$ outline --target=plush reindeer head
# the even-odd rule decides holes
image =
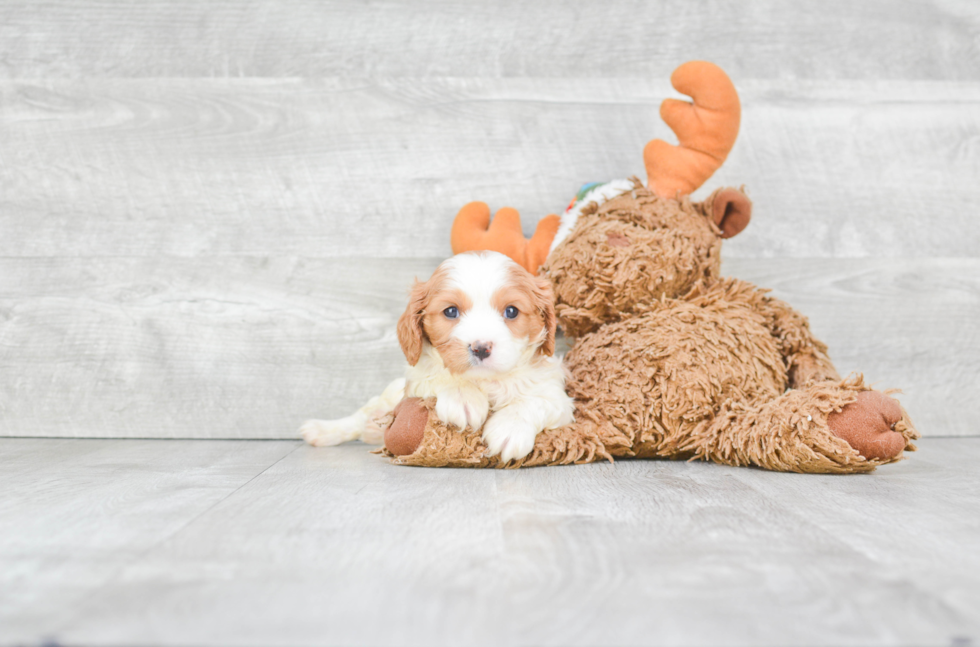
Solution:
[[[699,283],[706,284],[718,279],[720,269],[721,239],[727,235],[719,223],[747,221],[750,204],[742,191],[721,188],[703,202],[693,203],[686,197],[666,200],[644,186],[637,179],[635,189],[598,205],[593,203],[584,210],[571,234],[551,253],[542,271],[551,280],[556,299],[556,315],[566,335],[577,337],[631,314],[656,300],[683,296]]]
[[[644,158],[648,179],[646,188],[636,179],[633,189],[600,204],[586,205],[569,235],[548,254],[561,220],[555,215],[542,220],[531,240],[524,240],[517,211],[503,208],[491,224],[489,207],[482,203],[471,203],[458,212],[451,237],[455,253],[475,249],[494,249],[510,256],[533,272],[542,267],[554,286],[558,319],[567,335],[580,336],[607,322],[619,319],[652,300],[682,296],[699,283],[714,281],[719,273],[721,239],[736,235],[746,227],[751,215],[751,202],[740,189],[719,189],[702,202],[694,203],[688,197],[722,165],[738,134],[741,108],[736,90],[724,71],[710,63],[697,61],[683,64],[674,71],[670,81],[677,90],[692,97],[693,102],[666,99],[661,105],[661,116],[678,137],[677,147],[656,139],[645,146]]]

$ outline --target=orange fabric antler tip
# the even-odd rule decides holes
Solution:
[[[692,193],[706,181],[724,162],[737,137],[740,123],[740,103],[736,89],[726,73],[715,64],[704,61],[691,61],[679,66],[671,75],[671,83],[676,90],[691,97],[694,102],[666,99],[661,106],[661,117],[676,135],[679,143],[676,147],[658,139],[649,142],[644,150],[644,160],[647,171],[649,187],[662,197],[671,198]]]
[[[506,207],[499,210],[491,222],[489,206],[482,202],[471,202],[460,209],[454,221],[451,232],[451,246],[454,254],[470,251],[496,251],[506,255],[532,273],[537,273],[538,268],[545,262],[552,242],[560,224],[560,217],[551,214],[539,221],[535,233],[529,241],[523,236],[519,214],[514,208]]]

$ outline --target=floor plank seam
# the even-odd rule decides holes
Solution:
[[[142,560],[153,551],[176,537],[193,524],[233,496],[242,489],[301,448],[303,444],[298,444],[269,465],[227,494],[190,519],[165,537],[155,542],[129,560],[119,566],[109,578],[93,590],[88,599],[93,600],[97,599],[97,593],[117,583],[122,573]],[[62,633],[77,619],[84,616],[86,605],[84,601],[76,612],[56,627],[52,634],[57,635]]]

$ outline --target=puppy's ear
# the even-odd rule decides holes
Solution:
[[[408,306],[400,318],[397,325],[397,335],[404,354],[409,364],[415,366],[420,359],[423,343],[426,339],[423,327],[423,318],[428,299],[427,284],[416,280],[412,288]]]
[[[555,351],[557,325],[553,291],[550,281],[543,277],[534,277],[533,282],[534,288],[532,292],[535,305],[542,318],[546,332],[546,337],[538,351],[551,357]]]

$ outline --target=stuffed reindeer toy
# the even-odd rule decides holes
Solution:
[[[707,62],[687,62],[672,73],[672,85],[694,102],[666,99],[660,114],[680,140],[677,147],[655,139],[644,148],[647,184],[635,179],[586,186],[562,217],[551,215],[541,220],[531,240],[524,238],[516,210],[502,208],[492,221],[488,205],[475,202],[461,208],[451,231],[453,252],[494,249],[550,282],[559,327],[575,343],[567,355],[567,391],[574,401],[574,422],[540,432],[527,456],[505,461],[489,452],[480,430],[441,422],[435,399],[405,398],[383,422],[387,455],[397,464],[418,466],[513,467],[581,463],[618,458],[707,460],[722,464],[809,473],[862,473],[901,459],[918,435],[898,401],[867,386],[860,375],[842,379],[803,315],[751,283],[719,274],[722,241],[738,234],[749,224],[752,204],[742,189],[721,188],[699,203],[688,197],[722,165],[735,141],[740,123],[740,102],[732,82],[720,68]]]

